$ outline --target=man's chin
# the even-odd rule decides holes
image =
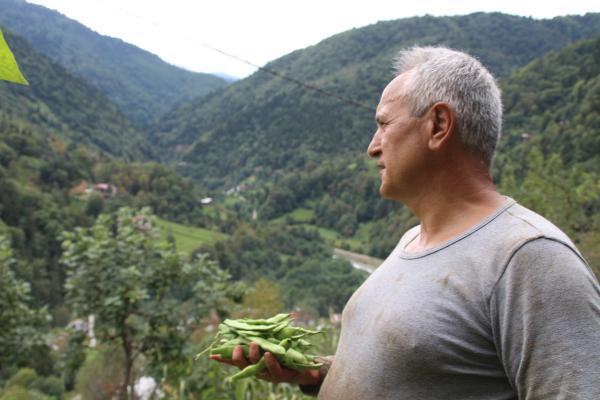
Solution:
[[[379,191],[380,196],[385,199],[389,200],[393,200],[392,194],[387,189],[384,185],[381,185]]]
[[[379,193],[381,197],[387,200],[389,200],[400,201],[400,197],[398,191],[399,190],[392,190],[389,185],[387,185],[382,182],[382,183],[379,189]]]

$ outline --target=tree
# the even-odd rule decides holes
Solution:
[[[205,314],[222,300],[227,292],[228,274],[201,254],[190,262],[175,252],[173,245],[165,241],[159,241],[159,233],[154,223],[154,217],[147,208],[138,212],[130,208],[121,208],[116,214],[101,214],[92,228],[78,228],[73,232],[64,234],[62,261],[67,268],[66,299],[76,314],[82,316],[94,314],[97,320],[96,335],[100,341],[121,347],[124,357],[124,377],[120,390],[120,398],[125,399],[132,393],[133,363],[141,354],[154,365],[166,365],[181,358],[184,343]]]
[[[244,295],[242,306],[243,308],[244,317],[253,318],[265,318],[275,314],[281,311],[283,307],[280,300],[279,289],[278,284],[263,277],[257,280],[250,291]]]
[[[17,263],[7,240],[4,236],[0,236],[0,327],[0,377],[11,366],[20,366],[27,365],[30,358],[37,348],[46,346],[43,335],[49,318],[48,314],[44,308],[37,310],[30,306],[31,299],[29,284],[17,278],[13,270]]]
[[[104,200],[101,194],[97,193],[92,193],[88,198],[86,202],[86,206],[85,210],[86,214],[91,216],[96,217],[103,211],[104,207]]]

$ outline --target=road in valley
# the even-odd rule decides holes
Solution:
[[[345,250],[337,248],[334,248],[334,256],[348,260],[354,267],[354,268],[366,271],[371,274],[383,261],[383,260],[366,255]]]

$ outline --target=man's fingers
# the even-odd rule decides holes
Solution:
[[[260,353],[260,348],[257,343],[253,342],[252,341],[249,345],[249,359],[251,363],[255,364],[259,362],[261,356]]]
[[[231,359],[224,359],[219,355],[210,355],[209,358],[213,360],[221,363],[230,365],[234,365]]]
[[[275,356],[268,352],[264,353],[265,364],[270,376],[276,379],[278,378],[280,379],[284,378],[285,372],[277,360]]]
[[[249,363],[244,356],[242,346],[238,345],[234,348],[232,355],[232,364],[236,366],[241,369],[242,369],[249,365]]]

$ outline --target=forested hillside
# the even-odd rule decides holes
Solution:
[[[153,152],[141,133],[136,129],[114,104],[97,89],[82,79],[73,75],[60,65],[33,49],[24,39],[7,31],[4,36],[19,62],[22,71],[30,83],[27,87],[0,81],[0,111],[21,119],[47,133],[51,132],[66,141],[75,144],[83,144],[107,154],[128,159],[139,159],[150,158]]]
[[[568,167],[579,165],[588,171],[600,172],[600,95],[600,35],[595,38],[583,41],[547,55],[520,69],[502,82],[505,113],[505,138],[502,145],[503,152],[509,153],[514,160],[524,158],[526,150],[538,148],[545,154],[558,153]]]
[[[363,104],[366,108],[351,105],[272,76],[262,71],[200,101],[190,103],[165,116],[153,130],[154,142],[177,151],[176,157],[188,163],[185,172],[212,187],[235,184],[252,175],[271,179],[278,170],[299,170],[312,161],[316,162],[364,151],[373,129],[373,113],[381,90],[390,77],[390,63],[397,49],[417,44],[441,44],[467,51],[477,56],[499,77],[504,77],[512,70],[551,50],[556,50],[573,41],[600,33],[600,14],[591,14],[581,17],[567,17],[548,20],[536,20],[508,15],[479,13],[466,16],[437,18],[423,17],[384,22],[336,35],[314,46],[294,52],[270,63],[268,67]]]
[[[227,220],[225,211],[206,214],[198,202],[207,192],[187,178],[183,178],[164,165],[153,163],[130,163],[106,157],[80,144],[68,143],[54,132],[42,130],[38,127],[0,111],[0,228],[0,236],[9,237],[16,258],[21,262],[17,275],[29,282],[32,286],[36,304],[48,304],[53,307],[61,306],[63,302],[64,266],[60,265],[62,232],[81,226],[89,226],[101,212],[115,212],[118,207],[129,206],[138,208],[150,206],[157,215],[172,221],[219,230],[232,230],[236,221]],[[116,193],[104,193],[94,188],[96,184],[114,185]],[[60,317],[54,322],[60,324],[66,322]]]
[[[76,21],[70,19],[55,11],[20,0],[0,0],[0,24],[22,36],[37,50],[59,63],[73,74],[83,78],[96,87],[121,108],[122,112],[126,115],[138,126],[145,126],[176,105],[188,100],[203,96],[212,91],[227,85],[224,79],[208,74],[190,72],[166,63],[156,56],[121,40],[100,35]],[[92,5],[100,8],[101,3]]]

